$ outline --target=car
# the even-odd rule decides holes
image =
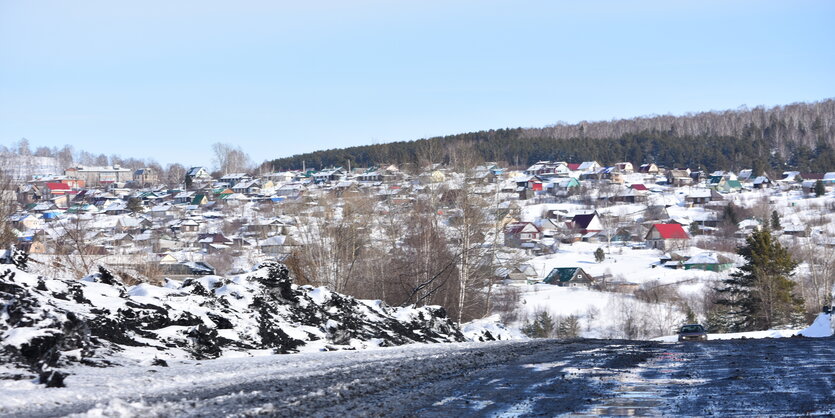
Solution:
[[[706,332],[703,326],[699,324],[686,324],[681,327],[678,333],[678,342],[689,341],[707,341],[708,337]]]

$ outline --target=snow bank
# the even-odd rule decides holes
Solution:
[[[463,341],[464,337],[441,307],[401,308],[390,307],[379,301],[362,301],[324,289],[292,285],[288,269],[280,263],[265,263],[253,272],[234,277],[213,276],[168,283],[163,288],[146,284],[128,287],[106,269],[80,280],[54,279],[36,276],[12,265],[0,273],[0,364],[12,365],[40,374],[40,380],[53,379],[55,386],[62,386],[63,377],[56,369],[76,362],[100,366],[177,359],[199,359],[307,351],[324,351],[392,346],[406,344]]]
[[[798,333],[805,337],[829,337],[833,335],[833,329],[832,314],[824,313],[820,313],[813,323],[808,327]]]
[[[493,315],[488,317],[476,320],[463,324],[461,328],[463,334],[468,341],[478,342],[502,340],[521,339],[529,339],[517,329],[505,327],[500,320],[499,315]]]
[[[771,330],[731,333],[719,334],[708,334],[708,340],[751,339],[774,338],[789,338],[799,336],[815,338],[823,338],[833,336],[833,331],[832,314],[821,313],[809,327],[801,330]],[[660,337],[653,340],[667,342],[677,342],[677,335],[670,335],[668,336]]]

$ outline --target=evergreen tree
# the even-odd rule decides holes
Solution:
[[[685,318],[686,323],[691,324],[696,323],[697,319],[695,314],[689,305],[685,305],[685,314],[686,320]]]
[[[133,213],[137,213],[143,211],[144,208],[140,199],[135,197],[130,197],[127,203],[127,209]]]
[[[595,259],[598,263],[602,262],[605,258],[605,254],[602,248],[598,248],[594,253]]]
[[[738,249],[737,253],[747,262],[727,279],[723,281],[724,287],[718,290],[722,296],[718,303],[728,308],[727,313],[731,318],[731,331],[744,331],[761,330],[790,325],[797,325],[803,314],[803,300],[794,291],[795,284],[791,279],[794,270],[798,264],[791,256],[787,249],[780,244],[772,234],[770,228],[766,228],[756,231],[746,239],[746,244]]]
[[[726,333],[735,331],[734,324],[739,320],[739,316],[734,314],[727,306],[721,305],[717,305],[707,312],[706,321],[706,328],[709,333]]]
[[[556,328],[556,322],[547,310],[542,310],[535,313],[533,322],[530,322],[526,319],[525,323],[521,329],[522,333],[531,338],[548,338],[552,337]]]
[[[815,196],[818,197],[822,196],[826,193],[824,184],[821,180],[817,180],[814,187]]]
[[[581,329],[579,318],[578,316],[573,314],[559,320],[557,328],[557,337],[563,339],[574,339],[579,338]]]
[[[700,234],[699,224],[695,222],[691,222],[688,229],[691,236],[695,236]]]
[[[774,210],[771,215],[771,229],[776,231],[782,229],[780,218],[778,212]]]

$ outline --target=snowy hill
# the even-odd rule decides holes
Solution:
[[[164,287],[142,284],[128,288],[105,269],[82,280],[45,278],[30,274],[11,264],[0,275],[0,378],[22,379],[32,372],[39,374],[40,381],[50,386],[61,386],[64,374],[55,370],[72,363],[103,366],[116,364],[155,363],[164,364],[166,359],[197,359],[306,351],[323,351],[399,345],[418,342],[442,342],[463,341],[464,337],[440,307],[394,308],[377,301],[362,301],[320,288],[293,285],[286,266],[276,263],[264,263],[251,273],[230,277],[209,276],[169,283]]]

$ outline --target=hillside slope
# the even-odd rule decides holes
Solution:
[[[455,163],[464,150],[482,161],[497,161],[513,166],[522,166],[544,159],[570,161],[597,160],[605,165],[627,160],[636,163],[654,162],[663,166],[735,170],[752,167],[760,171],[792,168],[802,171],[826,171],[835,166],[835,100],[830,99],[819,102],[794,104],[766,109],[761,107],[673,116],[669,115],[641,117],[630,119],[570,124],[561,123],[542,128],[524,128],[489,130],[424,139],[319,151],[272,160],[270,164],[276,170],[301,169],[303,165],[314,168],[333,166],[369,166],[391,163],[405,166],[432,162]]]

